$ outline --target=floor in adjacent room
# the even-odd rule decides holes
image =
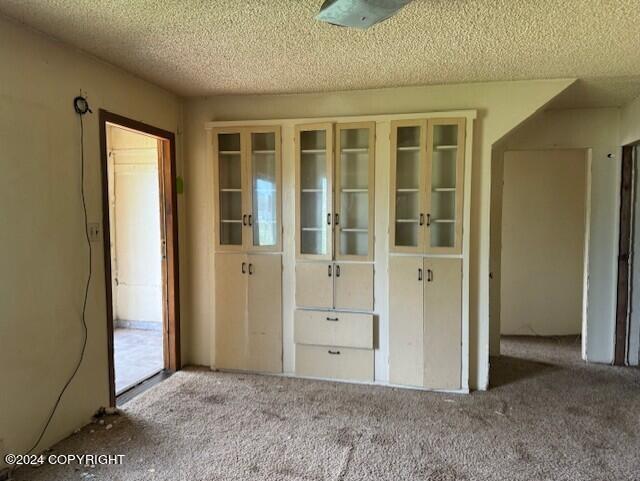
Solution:
[[[164,365],[163,358],[163,341],[162,330],[123,328],[115,328],[114,333],[114,348],[116,393],[120,393],[128,388],[132,387],[163,369]]]
[[[16,471],[16,479],[28,481],[92,479],[101,480],[363,480],[600,480],[640,480],[640,369],[583,364],[580,358],[580,343],[578,338],[504,338],[502,345],[503,356],[491,363],[492,390],[460,395],[264,376],[220,373],[203,370],[184,370],[125,404],[122,415],[107,418],[104,425],[91,425],[54,447],[53,453],[100,453],[125,455],[123,465],[94,467],[50,466]]]

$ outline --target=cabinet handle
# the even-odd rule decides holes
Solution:
[[[340,355],[340,351],[327,350],[329,351],[327,352],[331,355]]]
[[[327,216],[327,224],[330,225],[331,225],[331,213],[328,213]]]
[[[246,272],[246,262],[242,262],[241,269],[242,274],[245,274]]]
[[[252,215],[250,215],[252,214],[248,215],[248,225],[251,226],[252,226]]]
[[[253,264],[251,263],[249,263],[248,269],[249,275],[253,275]]]
[[[431,216],[429,212],[427,215],[427,222],[426,224],[428,228],[431,224]]]
[[[424,225],[424,214],[422,213],[420,213],[419,218],[419,224],[420,226]]]
[[[337,213],[335,214],[334,215],[334,224],[337,225],[339,224],[339,214]]]
[[[339,320],[339,318],[335,317],[336,318],[326,317],[326,320],[329,321],[334,322],[338,322]]]
[[[427,269],[427,282],[432,282],[433,280],[433,273],[431,269]]]
[[[328,276],[331,277],[332,275],[332,266],[330,265],[328,265]]]
[[[246,226],[247,224],[247,216],[245,213],[242,218],[242,222],[243,226]]]
[[[340,266],[338,265],[336,265],[336,277],[340,277],[341,272],[340,270]]]
[[[423,270],[422,268],[418,268],[418,281],[422,281],[423,279]]]

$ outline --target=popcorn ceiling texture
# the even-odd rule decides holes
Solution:
[[[335,27],[313,19],[323,0],[175,0],[159,1],[137,0],[0,0],[0,12],[184,96],[257,93],[298,93],[443,83],[571,77],[586,78],[618,77],[616,86],[605,81],[596,93],[615,93],[619,103],[639,94],[640,56],[638,33],[640,2],[631,0],[416,0],[389,20],[365,31]]]

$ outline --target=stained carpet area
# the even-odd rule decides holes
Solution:
[[[51,467],[18,470],[15,474],[17,480],[224,480],[480,480],[640,480],[640,369],[585,365],[580,360],[580,345],[578,339],[543,339],[509,338],[502,343],[504,357],[492,361],[493,390],[465,395],[456,395],[265,376],[216,373],[203,370],[184,370],[124,405],[123,415],[106,418],[105,425],[93,424],[54,447],[54,453],[101,453],[126,455],[123,466],[83,467]]]

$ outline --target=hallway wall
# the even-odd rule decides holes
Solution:
[[[516,335],[558,335],[581,334],[582,317],[587,171],[587,153],[584,149],[554,150],[505,151],[504,159],[502,227],[501,291],[501,334]]]

